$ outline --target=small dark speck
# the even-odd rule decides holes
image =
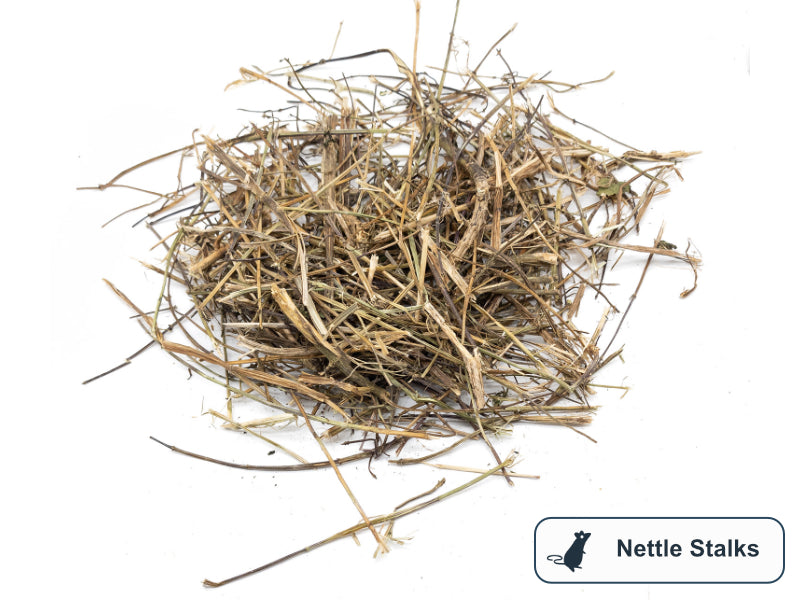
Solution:
[[[274,450],[270,450],[268,453],[269,456],[274,455],[276,451]]]

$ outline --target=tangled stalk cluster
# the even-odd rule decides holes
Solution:
[[[618,156],[557,126],[552,119],[578,123],[559,112],[549,96],[579,87],[532,76],[478,79],[476,68],[462,75],[457,87],[446,63],[439,80],[408,66],[389,49],[285,69],[279,75],[246,68],[237,84],[260,82],[280,88],[290,101],[235,139],[206,138],[174,153],[196,157],[199,181],[158,198],[160,203],[148,216],[151,223],[179,214],[176,229],[160,240],[168,252],[160,268],[164,283],[154,313],[141,312],[121,291],[114,289],[138,314],[153,341],[194,372],[226,387],[230,398],[250,398],[303,421],[328,458],[313,464],[262,434],[265,428],[287,419],[272,417],[244,422],[236,419],[228,403],[228,414],[210,411],[230,426],[255,434],[294,458],[295,464],[262,468],[292,470],[332,465],[377,540],[383,543],[338,472],[337,464],[401,451],[411,439],[453,438],[439,455],[467,440],[482,439],[497,459],[495,471],[510,476],[490,437],[515,423],[532,422],[577,426],[588,423],[593,379],[620,351],[598,343],[610,311],[624,312],[605,295],[604,277],[616,255],[630,250],[647,256],[642,278],[654,255],[684,261],[694,269],[699,260],[658,237],[652,246],[633,245],[625,239],[636,231],[653,199],[669,190],[667,179],[687,152],[643,152],[630,147]],[[378,55],[389,56],[398,74],[328,77],[324,70],[337,61],[359,62]],[[324,442],[346,431],[372,442],[372,449],[333,459]],[[586,296],[606,305],[595,326],[584,332],[574,321]],[[193,306],[188,310],[178,309],[173,285],[184,286]],[[402,465],[430,459],[430,455],[394,460]],[[150,160],[126,171],[101,188],[109,187]],[[549,115],[543,109],[545,95],[550,99]]]
[[[411,70],[392,51],[378,50],[391,56],[400,76],[325,79],[313,75],[321,63],[290,69],[287,87],[261,71],[242,69],[239,84],[260,81],[276,85],[294,97],[295,119],[278,118],[226,142],[207,138],[184,150],[197,155],[200,181],[169,195],[149,217],[156,218],[184,207],[164,262],[165,285],[153,317],[143,315],[156,342],[200,372],[223,382],[234,394],[255,397],[269,406],[328,425],[327,438],[350,428],[374,437],[376,449],[430,436],[482,437],[520,421],[582,425],[593,376],[618,354],[599,351],[598,343],[606,315],[588,335],[573,323],[587,289],[617,311],[601,287],[611,253],[630,250],[696,263],[696,259],[659,240],[653,247],[632,246],[623,240],[636,229],[654,197],[668,190],[666,179],[686,153],[626,152],[617,157],[555,125],[530,95],[538,87],[561,92],[575,86],[530,77],[520,80],[510,75],[488,86],[472,74],[458,89]],[[181,315],[172,304],[171,283],[184,284],[195,308]],[[182,328],[189,343],[171,342],[166,332]],[[166,329],[157,323],[164,311],[176,317]],[[186,323],[192,322],[208,338],[201,342]],[[270,390],[288,391],[283,401]]]

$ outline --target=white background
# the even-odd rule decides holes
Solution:
[[[629,394],[602,393],[596,401],[604,406],[588,431],[598,444],[560,428],[520,428],[499,446],[522,452],[520,471],[542,476],[510,488],[499,478],[396,524],[395,533],[414,540],[373,561],[374,541],[362,534],[360,547],[346,540],[227,588],[203,590],[202,578],[224,578],[282,555],[355,523],[359,517],[330,472],[277,475],[228,470],[175,455],[147,439],[151,436],[233,461],[265,462],[264,445],[213,426],[202,411],[222,403],[219,391],[186,380],[186,372],[157,351],[145,354],[124,370],[89,387],[79,381],[115,364],[146,341],[126,309],[100,281],[107,276],[143,305],[152,301],[147,290],[153,283],[136,264],[154,238],[125,218],[102,230],[105,220],[142,200],[124,192],[74,192],[78,185],[95,185],[143,158],[188,143],[192,129],[230,135],[256,115],[235,112],[240,107],[256,108],[257,92],[222,92],[241,66],[276,67],[285,56],[299,62],[328,56],[340,21],[345,20],[337,55],[388,46],[410,61],[414,29],[412,2],[229,2],[43,3],[7,8],[3,17],[2,64],[3,331],[2,549],[3,595],[7,597],[160,598],[348,597],[435,597],[700,598],[714,591],[728,598],[793,598],[798,594],[797,553],[797,338],[796,292],[798,199],[794,145],[798,137],[794,69],[798,56],[794,17],[782,3],[522,2],[464,0],[456,33],[471,43],[472,63],[516,21],[519,27],[500,47],[519,73],[551,71],[561,81],[584,81],[617,71],[610,81],[558,99],[564,111],[643,149],[704,151],[681,168],[684,176],[646,219],[645,244],[665,221],[665,238],[682,246],[691,237],[705,260],[697,292],[683,301],[677,295],[692,282],[687,268],[659,263],[650,273],[621,333],[626,361],[605,373],[605,382],[630,386]],[[786,526],[789,563],[782,581],[768,586],[557,586],[543,584],[533,574],[533,528],[542,517],[555,516],[772,516]],[[450,487],[469,477],[415,466],[399,473],[382,462],[375,465],[376,482],[359,466],[342,471],[369,514],[380,514],[446,476]],[[442,65],[453,5],[428,1],[423,4],[419,64]],[[479,448],[449,461],[487,467],[492,460]],[[174,187],[173,165],[147,176]]]

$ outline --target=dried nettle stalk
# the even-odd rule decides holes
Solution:
[[[154,341],[190,370],[225,387],[230,397],[249,398],[298,420],[319,441],[327,459],[320,463],[303,463],[293,451],[267,438],[265,429],[282,419],[239,422],[233,412],[211,414],[278,447],[294,464],[248,468],[294,470],[332,466],[361,513],[362,523],[317,543],[321,545],[368,527],[384,549],[386,535],[375,528],[448,496],[461,488],[382,517],[368,519],[337,469],[339,464],[390,453],[399,465],[428,460],[410,440],[448,438],[437,456],[467,440],[482,440],[498,462],[491,472],[514,476],[492,445],[492,435],[520,422],[581,426],[589,421],[591,384],[597,372],[619,354],[610,343],[601,351],[599,340],[609,311],[621,310],[605,296],[603,283],[610,261],[624,251],[671,258],[696,267],[698,259],[657,238],[652,246],[632,245],[624,240],[637,229],[652,199],[668,190],[667,180],[686,152],[642,152],[631,148],[618,156],[556,125],[567,121],[549,97],[579,87],[535,77],[478,78],[478,67],[460,76],[433,78],[410,67],[391,51],[383,50],[268,72],[243,68],[237,85],[259,81],[282,89],[292,110],[273,111],[270,118],[233,139],[203,139],[175,153],[197,157],[198,182],[163,196],[160,205],[147,215],[151,223],[176,212],[177,228],[162,238],[168,251],[160,268],[164,283],[153,314],[146,314],[118,292],[137,311]],[[343,60],[351,67],[378,55],[388,56],[397,69],[393,75],[330,76],[325,69]],[[334,458],[326,446],[346,432],[371,440],[374,449]],[[584,332],[574,322],[581,303],[587,297],[608,306],[592,331]],[[175,285],[185,289],[193,304],[187,312],[174,306]],[[130,169],[102,187],[112,187]],[[412,458],[396,458],[407,447]],[[212,460],[168,445],[183,454]]]

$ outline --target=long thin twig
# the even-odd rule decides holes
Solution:
[[[310,545],[302,548],[270,562],[235,576],[220,581],[204,580],[203,584],[208,587],[220,587],[234,582],[276,566],[298,556],[309,553],[337,540],[349,537],[369,527],[369,524],[376,526],[386,523],[392,522],[429,507],[465,490],[503,469],[511,467],[515,457],[512,455],[500,464],[488,470],[477,477],[455,488],[426,501],[410,506],[396,510],[388,514],[371,518],[366,522],[362,522],[334,534]]]

